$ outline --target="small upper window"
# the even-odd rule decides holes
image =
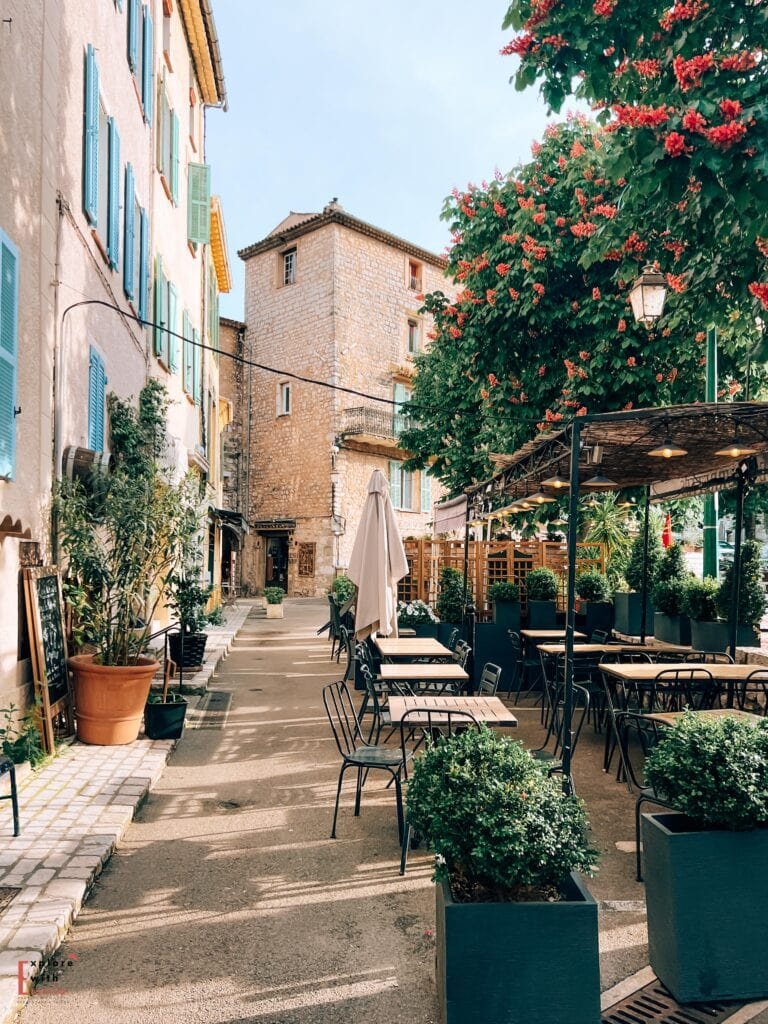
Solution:
[[[410,289],[420,292],[422,289],[422,267],[420,263],[413,260],[409,260],[409,285]]]
[[[292,411],[292,404],[291,383],[284,382],[279,385],[278,402],[278,416],[285,416],[290,415]]]
[[[282,281],[283,285],[289,285],[295,283],[296,279],[296,249],[292,249],[282,253],[283,267]]]
[[[420,325],[418,321],[413,319],[408,319],[408,354],[414,354],[420,351]]]

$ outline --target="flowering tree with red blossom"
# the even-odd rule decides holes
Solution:
[[[695,328],[690,294],[684,289],[652,332],[634,322],[628,302],[628,289],[648,255],[647,246],[637,232],[622,228],[622,246],[587,259],[587,250],[600,230],[620,219],[618,203],[626,184],[605,175],[605,155],[613,136],[582,118],[549,128],[543,143],[534,145],[534,159],[509,176],[457,191],[446,201],[444,216],[454,232],[448,271],[455,283],[455,296],[435,292],[425,297],[424,306],[435,318],[429,351],[420,357],[412,399],[407,408],[414,425],[401,436],[401,446],[415,454],[411,466],[424,466],[432,455],[437,459],[433,470],[454,492],[490,472],[489,451],[510,451],[536,434],[583,413],[696,400],[703,390],[704,334]],[[740,335],[733,329],[724,336],[722,367],[726,390],[739,355]]]
[[[550,109],[558,111],[568,96],[584,99],[600,112],[598,118],[615,137],[605,172],[614,179],[628,179],[620,200],[624,222],[634,221],[640,239],[673,279],[672,288],[695,290],[701,317],[749,316],[756,307],[768,308],[768,4],[758,0],[599,0],[576,3],[566,0],[512,0],[503,24],[518,31],[502,52],[518,56],[520,62],[514,77],[518,90],[538,83]],[[590,253],[599,258],[603,250],[621,240],[611,224],[593,242]],[[650,228],[660,222],[667,235],[657,247]]]

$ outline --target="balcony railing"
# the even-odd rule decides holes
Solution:
[[[342,431],[343,436],[366,436],[390,440],[396,440],[402,432],[410,426],[410,419],[405,415],[386,409],[366,406],[345,409]]]

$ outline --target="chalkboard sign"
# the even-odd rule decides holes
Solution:
[[[60,578],[56,566],[24,569],[25,595],[33,669],[37,694],[42,705],[44,742],[46,749],[53,753],[56,734],[72,735],[74,731],[70,681],[67,663],[67,651],[63,617],[63,607]]]

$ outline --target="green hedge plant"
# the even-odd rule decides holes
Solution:
[[[669,616],[678,616],[686,613],[686,594],[689,581],[695,578],[685,563],[683,548],[680,544],[672,544],[666,551],[658,567],[655,583],[651,591],[651,598],[655,610]]]
[[[264,587],[264,594],[267,604],[274,605],[282,604],[286,592],[280,587]]]
[[[693,576],[686,584],[685,590],[684,613],[696,621],[717,621],[717,606],[716,601],[719,590],[719,585],[716,579],[709,577],[702,579]]]
[[[496,581],[489,586],[487,592],[488,599],[493,602],[502,601],[514,602],[519,600],[520,593],[518,585],[511,581]]]
[[[643,585],[643,557],[644,539],[642,531],[633,542],[628,566],[625,571],[625,578],[631,590],[642,593]],[[647,573],[647,583],[649,592],[654,584],[664,556],[664,549],[660,539],[655,531],[649,531],[648,542]]]
[[[659,744],[649,753],[645,765],[646,778],[658,793],[674,807],[700,825],[717,829],[746,830],[768,825],[768,719],[759,718],[752,724],[730,717],[708,718],[689,712],[672,729],[666,730]]]
[[[354,596],[356,589],[355,585],[349,577],[345,575],[340,575],[335,578],[332,583],[330,589],[330,593],[339,605],[343,605]]]
[[[436,609],[439,619],[443,622],[457,624],[462,623],[464,603],[464,577],[462,572],[452,567],[444,567],[441,571],[439,583],[439,591],[436,603]]]
[[[582,599],[588,602],[605,602],[610,600],[611,593],[607,576],[595,570],[589,570],[579,575],[576,579],[576,593]]]
[[[563,796],[561,784],[547,774],[546,766],[536,761],[522,745],[485,728],[466,731],[434,743],[415,761],[407,795],[409,821],[436,853],[435,880],[448,879],[454,898],[460,901],[486,900],[505,901],[556,897],[556,888],[572,870],[591,874],[598,856],[586,839],[587,820],[579,798]]]
[[[556,600],[560,589],[558,577],[550,568],[539,568],[529,572],[525,578],[525,589],[528,600],[547,601]]]
[[[766,598],[762,578],[762,566],[760,546],[756,540],[748,540],[743,543],[741,551],[741,564],[738,617],[739,624],[750,626],[759,624],[766,609]],[[730,619],[733,585],[733,563],[727,569],[716,596],[717,611],[723,619]]]

